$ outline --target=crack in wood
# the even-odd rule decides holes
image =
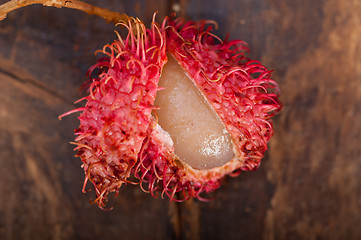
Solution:
[[[0,60],[0,73],[1,73],[10,77],[10,78],[22,83],[27,83],[49,94],[67,104],[67,105],[74,106],[74,102],[70,100],[56,91],[45,85],[33,78],[28,76],[23,76],[21,75],[26,75],[26,72],[25,74],[19,71],[13,67],[6,63],[5,64],[3,60]]]

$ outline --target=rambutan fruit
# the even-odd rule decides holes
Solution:
[[[80,126],[74,133],[78,136],[75,140],[77,154],[82,160],[85,173],[84,190],[87,181],[93,182],[96,192],[98,205],[103,208],[108,192],[117,192],[123,183],[138,183],[142,189],[156,197],[160,192],[162,197],[166,195],[173,201],[181,201],[194,197],[203,199],[199,194],[213,191],[219,187],[221,179],[227,175],[235,176],[243,170],[256,170],[267,148],[267,144],[274,130],[270,118],[282,108],[278,100],[279,92],[277,84],[270,78],[271,72],[258,62],[246,58],[244,54],[248,51],[247,45],[239,40],[231,41],[221,40],[212,33],[213,26],[211,21],[185,22],[179,19],[166,18],[160,26],[153,21],[148,30],[140,21],[132,19],[122,25],[129,30],[125,38],[120,37],[101,51],[105,54],[89,71],[89,76],[94,75],[94,70],[98,68],[98,76],[91,79],[90,94],[81,100],[86,100],[85,106],[64,114],[80,111]]]

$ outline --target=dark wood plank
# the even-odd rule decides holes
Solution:
[[[360,36],[361,8],[359,3],[334,0],[316,4],[312,1],[301,2],[296,5],[291,3],[280,5],[277,1],[273,1],[273,7],[285,13],[293,11],[284,17],[278,17],[280,23],[275,29],[278,34],[273,41],[280,42],[279,46],[269,50],[269,53],[284,52],[278,56],[283,60],[281,74],[283,93],[286,108],[276,125],[278,133],[271,145],[270,155],[273,160],[270,170],[271,181],[277,186],[272,199],[272,205],[267,214],[267,227],[266,236],[278,239],[360,239],[361,229],[356,227],[361,220],[360,190],[361,174],[361,147],[359,140],[361,133],[361,67],[360,63],[361,45]],[[289,53],[293,49],[294,55]]]
[[[113,31],[114,27],[101,19],[73,10],[33,6],[18,10],[10,14],[6,20],[0,22],[0,177],[0,239],[172,239],[173,233],[168,212],[168,200],[153,199],[150,195],[142,193],[138,186],[126,186],[116,199],[111,198],[109,205],[114,207],[113,211],[102,211],[88,200],[94,199],[94,190],[86,194],[81,193],[84,174],[80,167],[81,161],[74,157],[73,146],[68,143],[74,139],[73,131],[79,124],[75,115],[58,120],[59,115],[74,108],[73,102],[82,96],[79,88],[86,79],[85,75],[88,67],[95,63],[96,59],[94,52],[116,37]],[[160,1],[157,5],[144,1],[102,1],[101,5],[114,9],[125,9],[129,14],[150,20],[156,8],[164,17],[167,1]]]
[[[81,193],[83,173],[69,143],[73,138],[72,133],[77,124],[75,115],[58,122],[57,116],[73,107],[71,102],[80,97],[78,89],[84,80],[86,69],[97,60],[93,52],[114,38],[112,26],[95,17],[65,9],[54,9],[37,6],[25,8],[10,14],[8,18],[0,23],[0,164],[0,197],[0,239],[11,239],[178,239],[360,239],[361,206],[360,199],[361,146],[358,141],[361,134],[361,43],[360,39],[361,7],[357,1],[265,0],[231,0],[227,1],[183,0],[179,2],[181,15],[188,19],[213,19],[219,22],[218,34],[224,37],[228,31],[231,39],[239,38],[248,42],[251,49],[250,57],[261,60],[268,68],[275,69],[274,77],[280,83],[285,109],[275,120],[275,135],[270,143],[270,148],[260,168],[255,172],[243,173],[239,178],[226,178],[221,189],[214,194],[215,199],[205,203],[194,200],[179,204],[153,198],[143,193],[135,186],[124,187],[117,198],[111,200],[114,211],[105,212],[90,204],[88,198],[94,195]],[[124,9],[128,15],[137,16],[149,22],[155,10],[159,10],[159,19],[166,15],[170,6],[168,1],[105,1],[91,1],[100,6],[117,10]]]
[[[275,135],[270,144],[270,149],[259,170],[253,173],[244,173],[239,178],[226,180],[222,189],[215,194],[216,199],[209,203],[193,202],[191,207],[183,205],[185,216],[191,215],[184,220],[184,224],[197,229],[191,231],[198,234],[190,237],[185,234],[185,239],[361,239],[361,230],[357,227],[361,220],[360,188],[361,176],[361,146],[358,141],[361,134],[361,44],[360,37],[361,7],[358,2],[348,3],[340,0],[324,1],[291,1],[287,0],[263,1],[207,1],[182,1],[185,8],[183,15],[191,19],[209,18],[217,20],[219,24],[219,33],[224,36],[229,31],[231,39],[239,38],[248,42],[251,49],[249,56],[261,60],[266,66],[275,70],[275,78],[280,84],[285,108],[281,115],[275,119]],[[194,219],[194,214],[196,218],[192,225],[186,223]],[[193,215],[191,209],[197,209]]]

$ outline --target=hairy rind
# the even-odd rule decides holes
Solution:
[[[130,30],[126,38],[117,40],[110,44],[105,46],[101,52],[106,56],[90,69],[89,76],[95,75],[91,73],[97,69],[99,73],[97,78],[91,79],[90,91],[85,107],[81,108],[82,113],[79,117],[80,126],[76,131],[77,156],[81,158],[86,175],[84,183],[84,191],[87,180],[93,183],[97,197],[95,201],[100,207],[104,207],[108,192],[115,191],[117,192],[124,182],[128,182],[134,166],[137,162],[139,152],[147,135],[151,114],[154,108],[154,101],[158,86],[158,82],[162,67],[166,63],[164,26],[159,26],[153,22],[150,29],[146,29],[143,24],[138,22],[135,27],[133,21],[122,24]]]
[[[237,40],[231,41],[221,40],[211,32],[211,21],[185,22],[179,19],[174,20],[166,19],[161,26],[153,22],[149,30],[139,21],[133,19],[127,23],[123,23],[130,33],[123,39],[118,35],[118,40],[99,51],[107,55],[89,70],[89,77],[95,69],[99,70],[99,76],[91,81],[89,96],[81,100],[86,100],[86,106],[69,112],[83,111],[79,117],[80,127],[76,131],[77,154],[82,160],[85,173],[84,189],[88,181],[93,183],[97,197],[95,201],[100,207],[104,207],[108,192],[117,192],[123,183],[129,182],[129,177],[135,177],[143,190],[155,196],[169,197],[171,201],[180,201],[195,197],[202,200],[201,192],[209,193],[219,188],[222,178],[226,175],[237,175],[243,170],[253,170],[257,168],[267,148],[267,144],[273,132],[271,117],[281,109],[278,99],[279,91],[276,83],[270,79],[270,72],[258,62],[248,59],[243,55],[249,49],[244,42]],[[231,135],[234,146],[235,157],[225,165],[207,170],[197,170],[180,160],[175,153],[170,137],[158,124],[151,112],[155,109],[154,102],[162,69],[167,60],[166,52],[172,54],[216,112]]]

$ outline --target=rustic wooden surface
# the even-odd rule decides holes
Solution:
[[[359,140],[361,135],[361,2],[338,0],[321,1],[301,0],[231,0],[227,1],[183,0],[179,2],[181,16],[195,20],[204,18],[217,20],[219,24],[218,33],[224,37],[228,31],[232,39],[239,38],[248,42],[252,51],[249,55],[275,70],[274,78],[279,82],[285,107],[282,113],[274,119],[275,134],[270,143],[270,148],[259,170],[245,173],[236,178],[226,178],[221,189],[214,194],[215,199],[206,203],[193,200],[178,204],[150,197],[135,186],[124,187],[116,198],[112,198],[109,204],[115,208],[111,212],[103,211],[88,202],[93,193],[81,194],[83,171],[68,142],[73,140],[73,130],[78,124],[75,114],[58,121],[57,116],[73,108],[72,102],[80,97],[79,87],[84,80],[87,68],[97,60],[93,52],[114,38],[113,27],[99,18],[71,10],[33,6],[14,11],[0,25],[0,239],[262,239],[267,240],[288,239],[361,239],[361,145]],[[159,11],[159,19],[168,14],[175,0],[137,1],[93,0],[94,4],[114,10],[125,11],[128,15],[137,16],[149,22],[154,11]]]

